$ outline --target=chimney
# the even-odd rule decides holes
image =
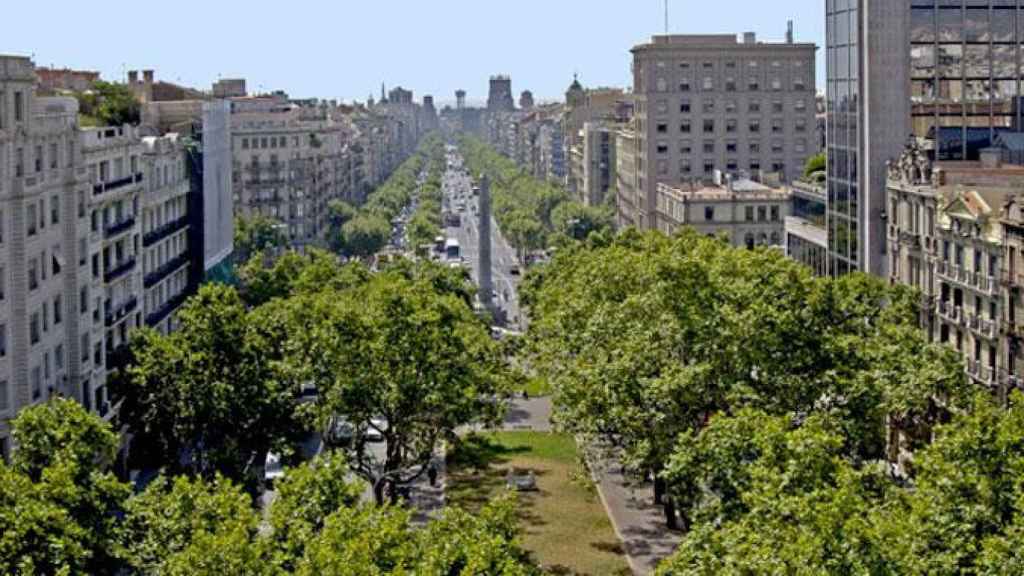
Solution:
[[[144,70],[143,73],[144,82],[147,84],[152,84],[154,80],[154,70]]]
[[[138,71],[134,70],[128,72],[128,85],[135,85],[138,81]]]
[[[745,32],[744,37],[743,44],[752,44],[756,43],[756,32]]]
[[[787,28],[786,39],[787,44],[792,44],[794,41],[794,25],[793,20],[789,20],[787,24]]]

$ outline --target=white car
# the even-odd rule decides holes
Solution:
[[[383,432],[387,430],[388,427],[387,420],[380,418],[372,418],[368,427],[365,433],[365,437],[368,441],[375,442],[381,442],[385,440]]]
[[[278,479],[284,476],[284,467],[280,455],[268,451],[265,462],[265,479],[266,483],[271,485]]]

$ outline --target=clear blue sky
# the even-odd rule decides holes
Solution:
[[[630,47],[663,30],[663,0],[390,0],[267,2],[263,0],[180,0],[160,4],[122,0],[83,1],[62,0],[59,6],[44,2],[11,2],[4,6],[4,32],[0,40],[0,53],[34,55],[37,64],[99,70],[106,78],[121,78],[123,69],[154,68],[158,78],[206,88],[220,76],[248,78],[250,89],[283,89],[295,97],[363,99],[370,93],[379,94],[381,82],[413,89],[417,99],[428,93],[443,102],[451,100],[457,87],[467,89],[471,101],[486,98],[488,76],[495,73],[511,74],[515,93],[530,88],[540,100],[561,96],[577,70],[585,86],[630,84]],[[824,42],[824,0],[670,0],[672,33],[724,33],[756,31],[761,39],[782,40],[787,18],[795,21],[797,41]],[[824,74],[821,48],[818,63],[819,88]]]

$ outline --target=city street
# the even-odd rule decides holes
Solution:
[[[461,249],[463,261],[475,283],[479,282],[478,265],[480,253],[479,232],[479,198],[473,194],[473,178],[462,171],[462,160],[455,148],[449,148],[449,158],[454,160],[454,167],[447,171],[443,180],[443,188],[445,199],[445,208],[458,214],[461,218],[460,226],[447,227],[445,231],[446,237],[458,240]],[[496,309],[504,312],[509,328],[519,330],[524,327],[524,319],[519,305],[517,292],[520,279],[512,270],[522,271],[515,250],[503,237],[493,216],[491,222],[493,301]]]

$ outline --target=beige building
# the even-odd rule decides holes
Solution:
[[[1021,226],[1020,192],[1024,187],[1024,166],[1001,164],[998,150],[982,150],[981,161],[942,162],[933,167],[921,150],[911,147],[889,165],[887,207],[890,280],[920,288],[924,302],[922,324],[931,339],[948,345],[963,354],[966,371],[975,382],[1004,397],[1010,388],[1019,387],[1024,368],[1021,364],[1017,319],[1020,313]]]
[[[772,188],[747,179],[734,179],[728,175],[717,173],[715,177],[716,184],[706,185],[697,183],[678,185],[659,184],[657,196],[657,229],[670,235],[681,227],[688,226],[705,235],[727,238],[733,246],[752,249],[758,246],[776,246],[781,247],[784,227],[784,218],[788,215],[790,207],[790,192],[784,188]]]
[[[233,187],[235,198],[236,214],[248,217],[259,214],[278,220],[293,246],[322,245],[326,242],[328,201],[335,199],[352,200],[349,173],[349,132],[325,109],[300,107],[280,97],[234,100],[232,118]]]
[[[635,114],[633,125],[637,140],[637,189],[646,197],[638,218],[647,228],[657,226],[656,205],[658,184],[684,182],[694,178],[710,179],[716,170],[736,174],[742,170],[754,174],[764,171],[782,174],[783,182],[798,176],[808,156],[815,152],[815,45],[811,43],[758,43],[753,33],[747,33],[740,43],[735,35],[683,35],[655,36],[650,43],[633,47]]]
[[[6,456],[11,449],[9,421],[23,408],[58,394],[77,399],[87,408],[108,419],[114,414],[106,384],[108,372],[121,364],[131,331],[158,312],[166,322],[153,324],[166,330],[183,292],[192,286],[187,265],[164,272],[168,261],[191,247],[183,240],[190,222],[181,218],[190,209],[181,199],[191,193],[190,179],[184,176],[185,149],[177,136],[143,139],[135,126],[79,129],[77,102],[72,98],[38,98],[33,63],[26,57],[0,56],[0,452]]]

